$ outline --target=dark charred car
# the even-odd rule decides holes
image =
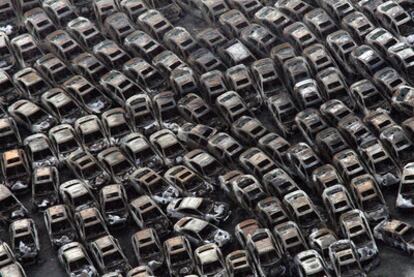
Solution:
[[[350,184],[352,194],[354,198],[356,204],[359,209],[364,212],[369,222],[373,225],[377,224],[381,221],[389,217],[389,213],[388,208],[384,199],[382,193],[374,179],[371,175],[367,174],[353,178]]]
[[[9,38],[6,33],[2,32],[0,34],[0,46],[1,52],[0,56],[4,64],[0,65],[0,69],[1,69],[11,74],[16,69],[17,65],[17,61],[13,53],[13,49],[11,47],[9,42]]]
[[[213,137],[214,135],[218,133],[218,130],[210,126],[201,124],[186,123],[180,127],[177,134],[178,139],[193,149],[196,148],[207,149],[209,139]]]
[[[268,196],[257,179],[251,175],[242,175],[232,182],[232,190],[235,197],[239,205],[247,211],[251,211],[257,206],[258,202],[264,199]]]
[[[210,153],[211,153],[219,160],[228,163],[228,165],[233,165],[237,163],[239,156],[242,152],[244,148],[240,143],[227,133],[223,132],[220,132],[209,138],[207,147]]]
[[[340,227],[339,222],[340,217],[345,213],[356,208],[346,188],[342,185],[335,185],[330,187],[329,187],[324,190],[322,196],[323,201],[328,214],[329,219],[333,227],[338,231]]]
[[[42,210],[50,206],[57,204],[58,200],[58,194],[57,189],[60,183],[59,180],[59,173],[56,167],[46,166],[48,167],[40,167],[33,170],[32,179],[32,204],[38,209]]]
[[[305,143],[301,142],[292,146],[288,149],[287,154],[290,170],[295,170],[296,174],[304,181],[310,181],[313,170],[317,168],[322,165],[321,161],[317,154],[313,150],[310,146]]]
[[[239,160],[241,167],[245,169],[248,173],[252,174],[258,178],[258,179],[262,179],[264,175],[276,168],[275,162],[264,152],[258,148],[252,147],[240,154]]]
[[[256,208],[256,214],[261,223],[268,228],[271,229],[283,224],[289,221],[289,217],[282,206],[282,204],[278,198],[274,197],[268,197],[258,202]]]
[[[111,272],[118,272],[124,274],[130,270],[131,268],[127,258],[123,252],[118,240],[110,235],[106,235],[95,240],[90,244],[90,251],[96,262],[99,269],[103,274]]]
[[[3,117],[5,118],[0,118],[0,150],[3,152],[10,149],[16,148],[22,144],[22,141],[20,133],[16,123],[12,117]]]
[[[28,210],[24,206],[10,190],[4,185],[0,183],[0,220],[5,223],[11,222],[15,220],[27,217],[29,214]]]
[[[80,236],[81,241],[86,244],[88,244],[101,237],[108,235],[109,232],[106,225],[104,220],[101,214],[97,208],[93,207],[94,208],[87,208],[80,211],[76,212],[74,217],[75,221],[76,227]]]
[[[24,143],[25,149],[29,159],[31,163],[32,168],[35,168],[45,166],[59,166],[59,161],[56,155],[55,150],[52,145],[49,139],[45,134],[38,133],[29,136],[25,138]]]
[[[280,247],[283,253],[290,259],[294,257],[299,253],[308,249],[308,247],[304,236],[301,231],[297,225],[294,221],[288,221],[273,228],[273,233],[276,241]]]
[[[320,107],[321,114],[322,114],[331,125],[336,126],[338,122],[349,115],[353,114],[352,110],[348,107],[341,101],[336,99],[332,99],[327,101],[323,104]]]
[[[97,203],[95,197],[88,186],[83,182],[79,180],[71,180],[63,183],[59,186],[59,192],[61,197],[63,201],[73,213],[80,211],[84,209],[93,207],[97,207]]]
[[[266,276],[273,277],[280,276],[286,273],[288,269],[286,267],[282,261],[283,261],[282,253],[280,249],[272,235],[269,229],[258,229],[258,230],[249,236],[248,235],[247,247],[257,267],[260,276]]]
[[[260,224],[259,223],[256,219],[247,219],[240,222],[235,226],[234,233],[238,243],[241,247],[246,248],[249,236],[253,235],[257,230],[261,228]]]
[[[332,266],[330,262],[329,253],[329,247],[330,245],[338,240],[336,234],[331,230],[327,228],[322,228],[316,230],[309,235],[309,245],[310,247],[318,252],[328,264],[328,268],[332,270]]]
[[[402,209],[409,209],[414,208],[414,192],[413,188],[414,170],[414,163],[410,162],[405,165],[402,170],[401,178],[399,186],[398,193],[396,201],[396,207]]]
[[[270,131],[256,118],[248,116],[242,116],[232,124],[231,129],[232,133],[234,134],[237,139],[246,145],[256,145],[261,137],[262,137]]]
[[[49,90],[42,94],[41,98],[41,102],[44,107],[62,123],[73,124],[77,117],[85,114],[84,110],[74,99],[70,97],[68,93],[62,89],[58,88],[53,88]]]
[[[14,149],[2,153],[1,158],[1,165],[2,179],[5,185],[10,188],[10,190],[16,193],[22,193],[28,191],[31,180],[31,172],[27,157],[23,149]]]
[[[75,121],[74,126],[76,132],[83,147],[91,153],[94,154],[98,153],[104,149],[109,147],[110,143],[104,131],[102,123],[99,117],[95,115],[87,115],[79,118]]]
[[[64,89],[80,103],[89,113],[100,114],[105,110],[112,108],[112,101],[99,89],[91,83],[85,78],[79,75],[75,75],[62,84]]]
[[[166,129],[161,130],[156,132],[150,136],[150,141],[159,155],[164,161],[164,163],[167,167],[181,163],[185,154],[186,150],[182,144],[179,141],[174,133]]]
[[[122,185],[116,184],[104,186],[100,191],[99,196],[99,201],[102,214],[106,222],[109,227],[120,227],[124,226],[127,222],[129,215],[129,211],[127,201],[127,197],[125,189]]]
[[[53,247],[58,248],[75,241],[78,237],[74,224],[73,220],[69,211],[66,205],[56,205],[46,209],[44,213],[44,221],[48,235],[50,241]]]
[[[398,162],[401,167],[405,164],[413,160],[412,151],[414,147],[413,144],[404,131],[400,126],[395,125],[389,127],[383,131],[380,135],[380,139],[388,153],[394,158],[394,160]]]
[[[189,274],[194,271],[195,267],[192,255],[192,251],[191,246],[187,239],[183,236],[177,236],[165,240],[163,245],[165,256],[166,263],[168,267],[169,271],[172,276],[181,276],[185,274]]]
[[[295,117],[298,112],[298,109],[291,97],[288,93],[282,92],[269,98],[267,102],[268,102],[268,108],[272,115],[277,127],[279,132],[284,135],[288,136],[292,134],[296,131],[297,127],[295,121]]]
[[[158,155],[150,144],[148,140],[141,134],[136,132],[125,135],[120,141],[121,148],[131,161],[138,167],[148,167],[156,171],[160,171],[163,166],[163,161]]]
[[[311,277],[312,275],[316,276],[320,276],[331,277],[330,273],[325,261],[317,251],[313,250],[306,250],[301,252],[296,255],[294,261],[300,277]]]
[[[214,128],[220,129],[224,129],[226,127],[223,121],[210,107],[201,97],[194,93],[189,93],[181,98],[178,102],[178,109],[183,118],[190,122],[197,124],[202,124],[208,122],[208,125]]]
[[[132,185],[137,192],[145,194],[151,197],[157,204],[162,205],[167,205],[175,199],[180,197],[181,191],[173,184],[168,182],[159,174],[150,168],[146,167],[140,167],[131,174],[129,178]]]
[[[0,87],[2,91],[0,93],[0,101],[4,104],[8,105],[18,100],[22,95],[21,91],[18,89],[16,80],[12,79],[7,72],[2,70],[1,72],[0,70]],[[0,35],[0,51],[2,51],[1,44],[1,32]],[[35,70],[31,69],[27,72],[32,72]],[[37,77],[41,80],[40,76],[34,76]]]
[[[34,64],[35,61],[43,55],[43,51],[39,48],[34,39],[33,36],[28,33],[23,34],[18,36],[10,40],[10,45],[13,52],[21,68],[29,67]]]
[[[395,219],[389,219],[385,220],[376,226],[373,231],[376,239],[392,247],[396,248],[405,252],[410,255],[413,255],[414,247],[413,241],[414,237],[414,227],[408,223]]]
[[[106,111],[101,115],[101,117],[104,129],[111,143],[115,145],[119,145],[122,137],[133,132],[132,128],[129,123],[125,110],[122,108],[114,108]]]
[[[217,109],[223,118],[226,120],[228,124],[231,124],[242,116],[245,115],[251,115],[251,111],[249,109],[247,103],[243,99],[237,92],[233,91],[229,91],[222,94],[216,98],[216,105]]]
[[[97,157],[99,161],[107,172],[109,172],[113,180],[118,183],[124,183],[128,180],[129,176],[136,168],[134,164],[126,157],[118,147],[110,147],[100,152]]]
[[[216,243],[219,247],[223,247],[230,243],[233,237],[228,232],[218,228],[218,227],[204,220],[192,217],[182,217],[174,226],[174,231],[186,237],[189,241],[195,245],[201,245],[209,243]]]
[[[246,277],[250,276],[251,277],[257,277],[258,275],[254,264],[247,250],[237,250],[230,253],[226,256],[226,265],[229,276],[230,277],[242,276]]]
[[[194,259],[197,270],[200,275],[208,277],[219,276],[227,276],[227,271],[224,260],[223,255],[219,247],[214,243],[211,243],[200,246],[194,250]]]
[[[64,245],[60,248],[58,254],[59,260],[64,269],[67,275],[71,275],[75,277],[80,277],[87,273],[90,277],[95,277],[99,276],[97,271],[95,267],[86,250],[81,243],[77,242],[73,242]]]
[[[151,9],[146,12],[142,14],[138,17],[137,24],[141,26],[143,30],[150,34],[153,37],[159,41],[162,41],[164,35],[168,32],[173,29],[173,27],[168,19],[158,10]]]
[[[15,102],[8,107],[8,111],[12,117],[16,120],[17,123],[23,126],[33,133],[43,132],[47,132],[50,128],[57,124],[57,119],[42,108],[33,102],[29,100],[22,99]]]
[[[52,54],[46,54],[46,55],[37,60],[34,66],[40,74],[44,76],[45,80],[54,85],[59,85],[71,78],[73,74],[71,69],[59,58]]]
[[[171,218],[181,218],[186,216],[190,216],[198,218],[209,221],[214,223],[219,224],[226,221],[229,217],[231,213],[230,208],[228,204],[224,202],[220,202],[212,200],[206,198],[196,197],[186,197],[184,198],[179,198],[171,201],[167,208],[167,215]]]
[[[349,240],[340,240],[333,243],[329,246],[329,252],[330,260],[333,266],[336,275],[339,276],[365,277],[368,276],[364,272],[363,268],[362,268],[358,254],[356,251],[355,246],[353,242]]]
[[[335,22],[327,12],[321,8],[316,8],[307,12],[303,17],[304,22],[309,28],[319,39],[323,39],[330,34],[338,30],[338,28],[335,23]]]
[[[341,227],[341,231],[344,237],[352,241],[359,256],[360,261],[365,270],[370,271],[374,268],[379,265],[379,251],[367,220],[363,212],[359,210],[355,209],[347,212],[341,215],[340,220]]]
[[[124,42],[124,46],[127,51],[131,53],[135,56],[140,56],[144,58],[148,63],[154,58],[165,50],[164,46],[157,41],[148,34],[140,30],[137,30],[126,37]]]
[[[414,115],[412,111],[414,104],[412,101],[412,98],[414,94],[414,88],[410,86],[406,85],[402,85],[397,88],[396,89],[392,97],[392,105],[399,111],[410,116]]]
[[[136,80],[137,83],[144,86],[147,90],[151,91],[155,91],[161,88],[166,85],[165,84],[166,79],[156,67],[142,58],[136,57],[130,60],[124,64],[123,69],[124,73],[130,78]]]
[[[82,148],[74,129],[70,124],[62,124],[56,126],[49,130],[49,138],[52,145],[56,151],[56,156],[59,158],[60,162],[65,162],[71,153]]]
[[[130,57],[126,51],[125,51],[113,41],[109,40],[105,40],[97,44],[93,48],[93,52],[99,60],[101,60],[107,67],[117,69],[121,69],[124,63],[130,59]]]
[[[188,196],[201,197],[208,196],[214,189],[213,185],[209,182],[194,172],[194,171],[183,165],[178,165],[170,168],[164,173],[164,177],[168,182],[173,184],[183,191],[183,194]]]
[[[384,187],[392,186],[400,182],[400,177],[401,173],[399,168],[395,161],[392,159],[379,140],[371,140],[361,143],[359,148],[359,152],[362,158],[370,171],[374,176],[377,181],[377,183]]]
[[[78,17],[67,23],[67,30],[83,47],[87,49],[92,50],[95,45],[105,40],[105,38],[94,23],[92,23],[89,19],[82,17]],[[101,3],[106,1],[100,1]]]
[[[291,178],[287,172],[280,168],[276,168],[263,176],[262,182],[264,187],[268,194],[276,196],[282,199],[287,194],[294,191],[299,190],[298,184]]]
[[[381,94],[379,90],[375,87],[373,83],[366,79],[357,82],[351,85],[350,89],[357,106],[360,110],[366,114],[370,111],[374,111],[378,109],[382,109],[386,111],[390,111],[391,107],[389,103],[383,94]]]
[[[343,182],[341,177],[339,173],[333,165],[329,164],[325,164],[315,169],[312,173],[312,181],[315,187],[315,190],[318,195],[321,195],[324,190],[329,187],[336,185],[343,185]]]
[[[142,93],[131,96],[127,99],[125,103],[125,108],[128,118],[133,129],[147,136],[152,134],[159,129],[160,125],[155,116],[153,111],[153,107],[150,99],[148,95]]]
[[[298,223],[298,225],[302,230],[306,234],[310,233],[313,229],[320,228],[325,226],[323,219],[310,198],[305,192],[301,190],[297,190],[288,194],[284,196],[283,201],[284,204],[294,220]]]
[[[154,271],[161,267],[164,262],[164,257],[162,249],[162,246],[157,234],[154,229],[150,228],[145,229],[141,230],[132,235],[131,240],[132,245],[137,259],[139,263],[146,264]]]
[[[141,228],[153,228],[161,238],[165,238],[167,236],[171,233],[171,222],[154,200],[152,200],[149,196],[143,195],[131,201],[129,205],[130,209],[131,216],[135,223]]]
[[[261,148],[265,153],[269,155],[269,157],[275,161],[278,165],[287,170],[288,168],[287,164],[288,160],[287,156],[287,152],[291,145],[286,139],[276,133],[272,132],[259,139],[258,144],[259,148]]]
[[[93,156],[89,152],[79,149],[70,153],[66,161],[69,168],[70,168],[77,178],[81,179],[86,182],[88,186],[94,189],[98,189],[109,183],[111,179],[111,177],[103,168]]]
[[[10,240],[11,242],[10,246],[14,253],[16,258],[19,262],[31,264],[37,262],[38,257],[40,253],[40,248],[38,234],[37,229],[35,223],[32,219],[24,218],[26,219],[20,219],[12,222],[9,227]]]

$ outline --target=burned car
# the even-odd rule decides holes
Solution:
[[[150,168],[146,167],[140,167],[131,174],[129,178],[131,183],[135,190],[141,194],[145,194],[151,197],[157,204],[162,205],[167,205],[180,196],[181,192],[174,184],[168,182],[159,174]]]
[[[206,196],[210,193],[214,191],[214,188],[212,184],[197,174],[189,168],[183,165],[178,165],[170,168],[164,174],[164,178],[169,182],[173,184],[183,191],[183,194],[188,196],[201,197]]]
[[[129,120],[131,125],[134,130],[141,133],[145,135],[150,135],[156,132],[161,127],[155,116],[153,112],[153,107],[150,99],[148,95],[142,93],[134,95],[127,99],[125,103],[125,109]]]
[[[132,235],[131,240],[132,245],[137,259],[140,264],[146,264],[154,271],[161,267],[164,262],[164,257],[162,249],[162,246],[157,234],[154,229],[150,228],[145,229],[141,230]]]
[[[11,242],[10,246],[14,253],[16,258],[19,262],[31,264],[36,263],[39,255],[40,251],[39,239],[37,229],[34,220],[26,218],[17,220],[11,223],[9,227],[10,240]]]
[[[105,186],[100,190],[99,197],[99,201],[102,214],[109,227],[120,227],[124,226],[127,222],[129,217],[129,211],[127,201],[127,197],[125,189],[122,185],[115,184]]]
[[[297,190],[288,194],[284,196],[283,201],[284,204],[294,220],[297,222],[298,226],[302,229],[305,234],[310,233],[314,229],[324,227],[325,225],[324,219],[321,216],[316,207],[310,198],[305,192],[301,190]]]
[[[313,250],[306,250],[301,252],[296,255],[294,261],[299,273],[299,277],[309,277],[315,274],[320,274],[320,276],[324,276],[329,277],[331,276],[328,268],[325,261],[317,251]]]
[[[44,221],[49,239],[53,247],[58,248],[75,241],[78,237],[77,232],[74,225],[73,219],[66,205],[56,205],[46,209],[44,213]]]
[[[163,162],[161,158],[155,151],[153,147],[145,137],[145,136],[139,133],[134,132],[126,135],[120,140],[121,148],[126,154],[130,160],[134,162],[137,167],[148,167],[156,171],[160,171],[163,166]]]
[[[122,137],[129,134],[133,131],[129,123],[125,110],[122,108],[114,108],[105,111],[101,116],[103,127],[110,141],[114,145],[119,145]]]
[[[131,201],[129,205],[132,218],[137,225],[141,228],[153,228],[161,238],[165,238],[167,236],[171,233],[171,222],[160,207],[156,203],[156,202],[146,195],[143,195]]]
[[[36,209],[42,210],[50,206],[57,204],[58,200],[58,194],[57,189],[60,183],[59,178],[59,173],[56,167],[47,166],[49,167],[40,167],[33,170],[32,179],[32,203]]]
[[[170,166],[175,165],[181,163],[185,154],[186,150],[182,144],[179,141],[174,133],[166,129],[161,130],[154,133],[150,136],[150,141],[161,158],[163,159],[165,166]]]
[[[56,155],[55,150],[52,145],[49,139],[45,134],[38,133],[29,136],[25,138],[24,143],[25,149],[29,160],[33,169],[44,166],[59,166],[59,161]]]
[[[62,123],[73,124],[76,119],[79,115],[85,115],[85,111],[74,99],[70,97],[68,93],[62,89],[58,88],[54,88],[49,90],[42,94],[41,98],[41,102],[44,107]]]
[[[26,154],[23,149],[14,149],[2,153],[0,165],[1,165],[2,178],[5,185],[10,188],[10,190],[16,193],[22,193],[28,190],[31,180],[31,171]]]
[[[365,174],[352,179],[350,185],[352,194],[354,198],[356,204],[359,209],[364,212],[370,224],[374,225],[385,219],[389,218],[389,213],[388,208],[384,199],[382,193],[374,179],[371,175]]]
[[[60,248],[58,254],[59,260],[61,264],[64,268],[66,274],[71,275],[75,277],[80,277],[87,273],[90,277],[95,277],[99,276],[98,272],[93,263],[86,250],[81,243],[77,242],[73,242],[64,245]]]
[[[377,181],[377,183],[384,187],[392,186],[400,182],[400,177],[401,173],[399,168],[395,161],[392,159],[379,140],[371,140],[361,143],[359,148],[359,152],[362,158],[370,171],[374,176]]]
[[[379,256],[379,251],[372,233],[368,222],[363,212],[359,210],[355,209],[347,212],[341,215],[340,219],[341,229],[342,234],[348,239],[354,243],[357,252],[362,266],[368,271],[370,271],[377,266],[378,266],[380,261]]]
[[[396,201],[396,207],[402,209],[409,209],[414,208],[414,193],[413,188],[414,170],[414,163],[410,162],[405,165],[402,170],[401,178],[399,186],[398,193]]]
[[[373,231],[374,233],[375,239],[385,243],[385,244],[403,251],[410,255],[413,255],[413,251],[414,227],[408,223],[395,219],[389,219],[385,220],[376,226]]]
[[[76,75],[69,79],[65,82],[63,84],[64,89],[80,103],[84,106],[89,113],[100,114],[104,111],[112,107],[112,101],[99,89],[82,76]]]
[[[50,128],[57,124],[58,120],[53,116],[47,112],[42,108],[29,100],[23,99],[15,102],[8,107],[8,111],[18,124],[20,124],[33,133],[43,132],[47,132]]]
[[[80,236],[81,241],[86,244],[88,244],[101,237],[108,235],[109,233],[108,229],[102,216],[98,209],[94,207],[90,208],[87,208],[80,211],[76,212],[74,217],[75,221],[76,227]]]
[[[167,207],[167,215],[171,218],[181,218],[186,216],[190,216],[198,218],[209,221],[214,223],[219,224],[226,221],[230,217],[231,213],[229,205],[226,203],[199,197],[186,197],[184,198],[179,198],[172,201]]]
[[[61,184],[59,187],[59,192],[61,197],[63,201],[69,208],[73,213],[80,211],[87,208],[93,207],[97,207],[97,203],[95,197],[88,186],[83,182],[79,180],[71,180]]]
[[[115,271],[123,274],[129,271],[131,267],[126,256],[123,251],[117,239],[110,235],[106,235],[95,240],[90,244],[90,251],[96,262],[100,272],[104,273],[103,274]]]
[[[189,274],[193,272],[195,268],[195,266],[192,255],[192,251],[191,246],[187,239],[183,236],[177,236],[165,240],[163,245],[165,256],[166,263],[168,267],[169,271],[172,276],[180,276],[185,274]]]
[[[362,268],[358,254],[356,251],[355,246],[353,242],[349,240],[340,240],[333,243],[329,246],[329,254],[330,260],[333,265],[334,271],[337,276],[346,276],[365,277],[367,276]]]
[[[269,229],[259,229],[249,236],[247,243],[247,248],[251,254],[253,259],[257,266],[258,273],[262,276],[266,276],[273,277],[280,276],[284,274],[288,271],[283,261],[283,255],[281,251]]]
[[[111,179],[111,177],[91,154],[81,148],[70,153],[66,161],[69,167],[78,179],[82,179],[89,186],[94,189],[98,189],[109,183]]]
[[[99,162],[101,163],[104,168],[106,172],[109,172],[113,180],[118,183],[124,183],[128,180],[129,176],[136,168],[134,164],[125,156],[119,148],[114,146],[106,149],[100,152],[97,157]]]
[[[223,255],[219,247],[214,243],[210,243],[200,246],[194,250],[194,259],[197,270],[200,275],[208,277],[219,276],[227,276],[227,270],[224,261]]]
[[[4,185],[0,183],[0,220],[5,223],[9,223],[15,220],[27,217],[29,215],[29,211],[25,207],[9,189]]]
[[[192,217],[182,217],[174,226],[174,231],[186,237],[189,241],[195,245],[200,245],[208,243],[216,243],[219,247],[223,247],[231,242],[232,236],[228,232],[218,228],[218,227],[204,220]]]
[[[99,117],[95,115],[86,115],[88,116],[81,117],[76,120],[74,126],[75,130],[84,149],[89,151],[90,153],[94,154],[98,153],[104,149],[109,147],[110,143],[105,132],[104,131],[102,123]]]
[[[74,129],[70,124],[62,124],[54,127],[49,130],[49,137],[50,141],[56,152],[56,156],[57,156],[60,162],[65,162],[71,153],[82,148]]]

